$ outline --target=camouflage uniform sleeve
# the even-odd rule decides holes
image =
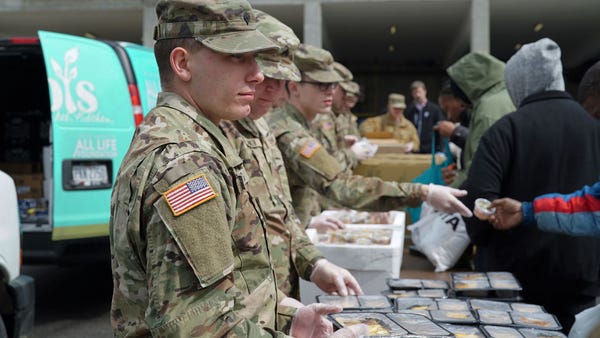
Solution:
[[[330,156],[322,146],[311,146],[318,142],[302,131],[281,133],[277,140],[286,164],[305,184],[326,197],[335,201],[349,208],[369,210],[392,210],[407,206],[418,206],[421,202],[419,184],[390,182],[382,180],[376,177],[365,177],[357,175],[353,175],[351,171],[342,169],[334,158]],[[309,146],[312,150],[310,154],[305,151]]]
[[[307,235],[302,224],[295,214],[294,214],[289,217],[288,221],[292,239],[292,259],[299,276],[305,280],[309,280],[315,262],[321,258],[325,258],[318,248],[314,245]]]
[[[151,183],[147,186],[142,199],[142,224],[147,224],[145,236],[145,260],[140,262],[144,267],[142,278],[135,271],[125,272],[121,278],[121,285],[133,299],[146,293],[147,301],[144,321],[152,336],[164,337],[219,336],[224,335],[270,337],[278,333],[267,331],[237,313],[243,292],[237,289],[233,281],[234,255],[232,249],[230,225],[235,214],[230,206],[236,205],[235,197],[226,173],[227,169],[203,153],[189,153],[179,157],[158,169]],[[199,177],[208,182],[213,197],[207,199],[176,216],[173,202],[163,194]],[[146,285],[135,291],[128,284],[130,279],[146,279]],[[116,336],[136,336],[140,334],[134,326],[129,331],[117,332]],[[125,308],[130,300],[134,304],[136,299],[122,300]],[[127,317],[123,321],[127,326]]]

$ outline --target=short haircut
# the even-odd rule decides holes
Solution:
[[[426,89],[425,83],[419,80],[415,80],[417,81],[413,81],[410,86],[411,91],[417,88],[423,88],[425,91]]]
[[[154,48],[155,57],[159,71],[161,83],[163,86],[171,81],[173,74],[170,63],[170,53],[177,47],[181,47],[193,53],[197,52],[202,46],[202,44],[192,38],[174,38],[172,39],[164,39],[156,41]]]
[[[581,80],[578,90],[578,102],[583,103],[589,97],[596,96],[600,96],[600,61],[598,61],[587,70]]]

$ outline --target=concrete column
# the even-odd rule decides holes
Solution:
[[[313,45],[318,47],[322,47],[323,42],[322,37],[322,13],[321,2],[314,0],[307,0],[304,5],[304,20],[303,43]]]
[[[470,41],[471,51],[477,51],[490,52],[490,0],[471,0],[471,36]]]
[[[154,28],[157,23],[155,8],[156,0],[143,0],[143,9],[142,32],[142,45],[152,48],[154,44],[153,34],[154,32]]]

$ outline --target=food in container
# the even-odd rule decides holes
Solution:
[[[485,333],[491,338],[522,338],[522,336],[517,329],[509,327],[485,325],[481,327]]]
[[[344,313],[330,314],[329,316],[335,325],[340,328],[358,324],[365,324],[368,328],[368,336],[379,335],[403,335],[409,333],[389,318],[382,314],[378,313],[357,312],[355,313]]]
[[[389,308],[391,305],[387,298],[385,296],[381,295],[359,295],[358,298],[359,303],[362,309],[363,308]]]
[[[322,303],[340,306],[344,309],[355,308],[361,308],[357,297],[353,295],[349,296],[324,295],[319,295],[317,298],[317,303]]]
[[[520,303],[510,303],[510,305],[513,311],[519,312],[530,313],[542,313],[546,312],[542,306],[534,304]]]
[[[556,331],[541,330],[537,329],[529,328],[521,328],[517,330],[526,338],[567,338],[567,336],[560,332]]]
[[[440,323],[440,327],[441,326],[448,331],[454,334],[456,338],[485,338],[485,336],[481,330],[477,327],[465,325],[461,325],[446,323]]]
[[[509,312],[493,310],[489,310],[479,309],[481,310],[476,310],[476,312],[480,322],[483,324],[496,325],[509,325],[514,324],[509,314]]]
[[[548,313],[534,313],[516,312],[512,311],[514,312],[510,312],[510,316],[511,316],[514,324],[521,326],[544,329],[555,330],[560,330],[562,327],[553,315]]]
[[[340,230],[328,231],[326,235],[320,235],[317,239],[319,243],[336,244],[346,244],[369,245],[389,245],[391,241],[393,230],[389,229],[344,229]]]
[[[465,311],[469,311],[469,307],[467,302],[462,300],[456,299],[441,299],[437,300],[438,309],[443,310]]]
[[[475,200],[475,204],[473,212],[476,217],[481,220],[488,220],[490,216],[494,214],[495,210],[495,208],[491,208],[491,202],[488,200],[483,198],[479,198]]]
[[[416,292],[419,297],[438,298],[446,298],[447,294],[445,289],[421,289]]]
[[[431,299],[425,298],[399,298],[395,300],[396,311],[405,310],[434,310],[438,309],[435,301]]]
[[[508,289],[512,290],[516,289],[520,289],[520,285],[515,281],[517,280],[502,280],[490,279],[490,284],[492,288],[499,289]]]
[[[387,278],[386,282],[389,288],[393,290],[401,290],[418,289],[422,288],[422,280],[420,279],[397,278]]]
[[[438,322],[453,323],[472,324],[477,323],[477,321],[470,311],[450,310],[430,310],[431,317],[434,321]]]
[[[489,298],[502,298],[505,300],[519,301],[519,293],[522,289],[519,283],[513,275],[509,272],[471,273],[452,273],[452,288],[456,297]]]
[[[455,272],[457,273],[452,273],[452,275],[453,279],[462,280],[487,280],[488,278],[486,274],[481,272]]]
[[[426,317],[418,314],[408,313],[388,313],[386,315],[399,325],[410,333],[416,335],[425,335],[448,336],[452,336],[451,333],[432,321]]]
[[[443,280],[425,279],[420,280],[422,281],[423,288],[434,289],[448,289],[449,287],[448,283]]]
[[[395,290],[391,291],[387,291],[383,294],[389,299],[394,300],[398,298],[412,298],[419,297],[417,290]]]
[[[472,310],[478,310],[482,309],[484,310],[507,311],[511,311],[511,307],[508,303],[496,301],[487,300],[479,299],[470,299],[469,304]]]
[[[351,210],[332,210],[328,212],[328,215],[337,219],[346,224],[390,224],[393,220],[390,212],[370,212]]]

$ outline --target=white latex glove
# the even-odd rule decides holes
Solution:
[[[311,218],[309,228],[315,228],[318,233],[324,233],[329,230],[333,230],[344,229],[346,225],[339,220],[334,218],[323,216],[315,216]]]
[[[350,147],[355,144],[358,140],[358,137],[357,137],[353,135],[344,135],[343,137],[346,147]]]
[[[413,142],[409,142],[404,145],[404,152],[407,153],[411,152],[412,151],[414,146]]]
[[[334,333],[334,334],[328,337],[332,338],[357,338],[365,336],[368,334],[368,326],[364,324],[358,324],[356,325],[349,326],[347,327],[339,330]]]
[[[370,147],[367,147],[365,143],[361,142],[355,142],[350,148],[357,158],[360,161],[364,160],[370,157],[371,157],[371,152],[369,148]]]
[[[321,259],[316,262],[310,277],[310,280],[322,290],[330,294],[334,293],[341,296],[354,295],[362,295],[363,293],[358,283],[349,271],[332,263],[325,259]]]
[[[449,213],[459,212],[463,217],[472,217],[472,212],[462,203],[455,197],[461,197],[467,195],[467,191],[461,190],[439,185],[429,184],[426,200],[434,209]]]
[[[293,298],[289,297],[284,297],[280,303],[281,306],[285,306],[289,307],[298,308],[304,307],[304,304],[297,300]]]
[[[314,303],[298,309],[292,320],[290,331],[291,336],[300,338],[319,337],[329,337],[333,332],[333,326],[331,322],[324,317],[328,314],[341,312],[342,308],[336,305],[332,305],[323,303]]]

